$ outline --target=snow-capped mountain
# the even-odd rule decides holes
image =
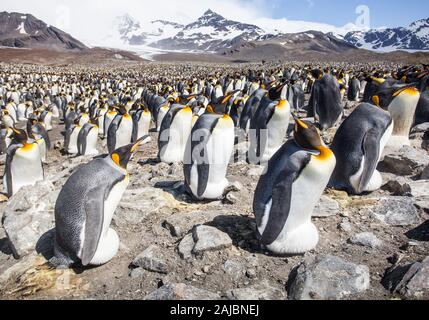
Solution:
[[[429,50],[429,19],[422,19],[413,23],[408,27],[391,28],[381,29],[374,29],[367,31],[356,31],[347,33],[343,39],[359,48],[380,51],[386,51],[384,52],[399,50]]]
[[[172,50],[182,50],[217,51],[221,49],[227,48],[243,41],[253,41],[267,33],[257,26],[238,22],[227,19],[209,9],[196,21],[185,26],[177,23],[163,20],[156,20],[145,24],[138,21],[128,14],[118,17],[114,23],[117,34],[108,36],[103,40],[110,45],[117,46],[118,42],[124,46],[148,46],[159,49]]]
[[[173,36],[183,29],[184,26],[177,23],[161,20],[152,21],[144,24],[139,22],[130,15],[126,14],[116,18],[114,25],[119,34],[120,39],[124,45],[131,45],[136,46],[141,45],[145,45]]]
[[[164,49],[185,49],[209,51],[217,51],[221,49],[230,47],[233,45],[242,41],[254,41],[266,32],[255,25],[246,24],[226,19],[212,10],[208,10],[196,21],[187,25],[178,33],[174,36],[154,43],[154,46]]]
[[[51,26],[29,14],[1,12],[0,15],[0,46],[20,48],[46,48],[60,50],[69,49],[82,50],[87,48],[85,45],[68,34],[55,27]]]

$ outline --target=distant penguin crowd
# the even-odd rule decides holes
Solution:
[[[158,146],[158,162],[178,165],[183,167],[185,191],[195,202],[221,200],[229,186],[228,168],[235,161],[260,166],[263,170],[253,196],[253,210],[256,222],[255,236],[266,250],[276,255],[302,254],[316,248],[319,241],[318,230],[312,222],[313,211],[327,187],[357,195],[377,191],[384,183],[377,167],[384,155],[410,144],[411,127],[429,121],[429,71],[427,65],[400,65],[303,63],[230,65],[143,65],[136,71],[82,67],[47,67],[4,64],[0,66],[0,153],[4,155],[3,193],[10,199],[22,189],[45,179],[44,169],[52,152],[52,135],[55,130],[63,134],[62,153],[64,157],[88,156],[94,159],[77,168],[62,187],[55,205],[55,227],[54,256],[48,263],[57,268],[103,265],[114,258],[119,248],[120,236],[109,226],[130,180],[127,165],[139,150],[144,153],[144,145],[153,140]],[[333,141],[323,141],[326,131],[334,132]],[[238,155],[237,146],[245,145],[245,151]],[[352,113],[344,112],[349,104],[353,104]]]

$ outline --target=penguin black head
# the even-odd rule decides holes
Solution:
[[[417,84],[415,83],[410,83],[412,84],[402,85],[395,85],[387,87],[382,90],[381,90],[375,95],[371,97],[373,104],[386,110],[389,106],[393,99],[403,92],[407,90],[416,90]]]
[[[127,170],[127,166],[133,155],[137,152],[138,148],[148,136],[145,136],[138,140],[136,143],[132,144],[119,148],[112,152],[110,156],[113,161],[120,167]]]
[[[20,144],[25,145],[27,142],[28,138],[27,134],[25,130],[13,128],[13,136],[15,141]]]
[[[294,139],[297,144],[304,149],[317,151],[326,146],[321,138],[318,128],[312,124],[306,121],[302,121],[295,116],[293,116],[295,120],[294,135]]]

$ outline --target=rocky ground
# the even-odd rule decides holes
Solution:
[[[282,257],[272,256],[261,247],[255,235],[255,222],[252,210],[252,201],[261,168],[241,162],[230,165],[227,176],[231,184],[223,200],[199,203],[191,200],[183,191],[183,174],[181,165],[168,165],[157,162],[156,133],[152,133],[152,142],[144,146],[129,166],[131,181],[111,225],[120,236],[121,246],[118,255],[106,265],[91,269],[53,270],[45,262],[52,254],[53,209],[58,191],[74,169],[91,159],[83,157],[69,157],[61,153],[61,125],[50,134],[55,145],[45,167],[46,181],[22,190],[8,202],[0,203],[3,226],[0,230],[0,298],[7,299],[273,299],[429,299],[429,223],[429,179],[429,124],[419,126],[412,134],[413,146],[388,154],[379,166],[386,183],[380,191],[357,197],[350,197],[344,192],[327,189],[314,213],[314,222],[320,231],[320,242],[316,249],[302,256]],[[329,141],[336,130],[332,130],[324,137]]]

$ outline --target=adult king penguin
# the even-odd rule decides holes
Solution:
[[[96,156],[100,153],[97,149],[97,143],[99,132],[99,127],[92,123],[86,123],[79,132],[77,140],[78,155]]]
[[[119,236],[110,226],[113,215],[129,183],[129,175],[127,171],[127,165],[133,154],[137,151],[140,141],[135,144],[131,144],[113,151],[111,155],[96,159],[81,167],[71,175],[61,190],[55,205],[55,232],[54,257],[50,260],[50,264],[58,268],[66,268],[78,263],[84,266],[105,264],[115,256],[119,247]]]
[[[325,74],[322,78],[314,83],[312,94],[310,98],[310,108],[313,108],[311,115],[314,115],[315,120],[323,131],[334,126],[340,120],[343,113],[343,108],[341,100],[341,95],[339,85],[333,76],[329,74]]]
[[[212,200],[220,198],[223,194],[225,189],[228,185],[228,181],[226,178],[227,169],[234,149],[234,123],[231,117],[227,115],[221,115],[207,113],[199,117],[192,130],[191,136],[188,141],[184,162],[184,168],[185,184],[188,190],[196,199],[200,200],[207,199]]]
[[[329,181],[336,164],[335,154],[323,143],[318,130],[313,124],[295,119],[294,139],[288,141],[269,161],[267,171],[260,179],[255,192],[253,207],[257,223],[257,231],[263,244],[274,254],[300,254],[316,248],[319,238],[317,229],[311,221],[313,211]]]
[[[133,132],[133,119],[129,114],[125,107],[120,107],[120,114],[117,115],[111,123],[108,130],[107,135],[107,145],[110,154],[114,150],[127,145],[131,143]]]
[[[363,103],[357,107],[349,117],[342,123],[335,136],[331,147],[337,159],[337,164],[330,181],[329,186],[339,190],[344,190],[351,194],[360,194],[364,192],[371,192],[379,189],[382,184],[382,178],[380,174],[376,169],[377,165],[381,158],[384,149],[392,134],[394,125],[391,117],[389,113],[379,108],[367,103]]]
[[[414,84],[402,86],[395,85],[391,86],[384,90],[379,92],[371,98],[374,104],[383,108],[384,109],[389,111],[394,123],[393,133],[387,145],[387,146],[395,148],[400,148],[406,145],[410,145],[409,135],[412,127],[417,106],[420,99],[420,93]]]
[[[35,183],[44,179],[44,174],[41,157],[38,144],[35,142],[29,142],[27,134],[24,130],[20,130],[13,128],[14,136],[13,143],[8,147],[6,161],[5,172],[3,179],[3,186],[4,184],[6,194],[10,197],[18,192],[22,187],[34,185]]]
[[[177,163],[183,161],[186,147],[192,128],[192,121],[193,119],[192,108],[178,104],[174,104],[170,108],[168,112],[165,116],[162,123],[158,140],[159,159],[163,162],[168,164]]]
[[[249,162],[255,164],[266,164],[272,156],[279,150],[286,138],[290,115],[291,114],[290,105],[286,98],[287,88],[287,84],[282,84],[275,88],[271,89],[269,95],[271,100],[266,97],[261,103],[250,123],[250,131],[249,136],[250,144],[248,156]],[[270,101],[278,99],[280,101]]]

